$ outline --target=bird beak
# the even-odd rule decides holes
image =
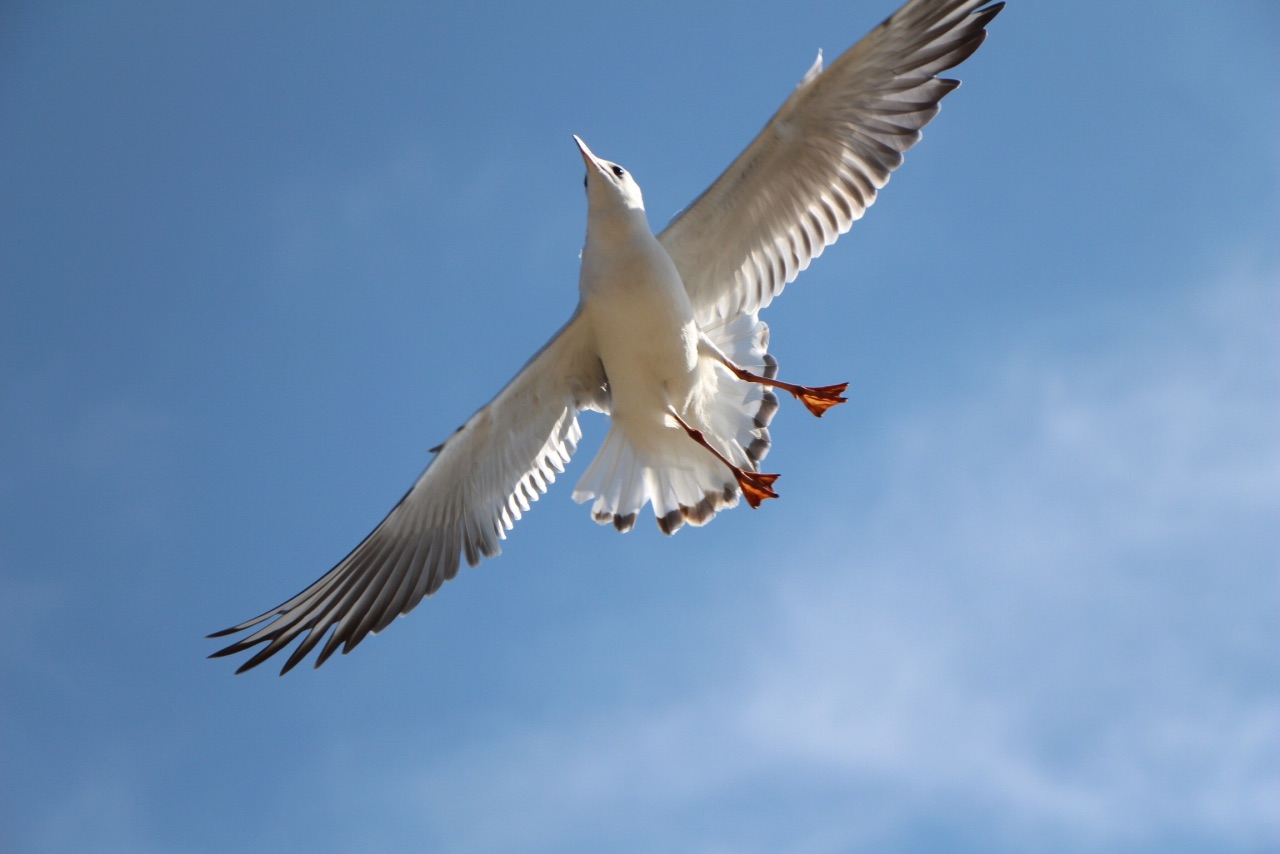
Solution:
[[[603,170],[598,160],[590,150],[582,139],[575,134],[573,138],[579,149],[585,164],[589,170],[594,169],[597,171]]]

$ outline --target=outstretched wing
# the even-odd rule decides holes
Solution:
[[[607,411],[608,395],[605,375],[588,326],[578,314],[494,397],[438,448],[436,457],[389,515],[341,562],[301,593],[254,619],[210,636],[219,637],[267,624],[210,657],[230,655],[266,644],[236,672],[257,666],[300,636],[304,638],[282,667],[282,674],[294,667],[336,626],[315,661],[318,668],[339,646],[348,653],[370,632],[377,633],[457,574],[463,556],[470,566],[500,553],[499,541],[555,478],[568,461],[581,434],[576,415],[583,407]]]
[[[680,272],[701,322],[760,310],[863,214],[903,159],[903,153],[921,139],[920,129],[938,113],[940,99],[960,83],[935,76],[968,58],[985,39],[985,25],[1004,7],[1002,1],[978,9],[987,0],[911,0],[823,71],[821,56],[786,102],[729,168],[658,236]]]

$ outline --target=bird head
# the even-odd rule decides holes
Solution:
[[[586,167],[586,175],[584,181],[590,209],[635,210],[643,212],[644,208],[641,190],[629,172],[619,165],[596,157],[580,137],[574,135],[574,139],[580,151]]]

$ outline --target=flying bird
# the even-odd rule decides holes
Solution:
[[[777,476],[759,470],[771,442],[769,427],[781,391],[798,399],[817,417],[844,400],[845,385],[805,386],[781,380],[759,312],[865,212],[958,81],[936,76],[967,59],[985,39],[985,27],[1005,5],[981,0],[911,0],[825,69],[819,58],[754,140],[715,182],[656,236],[649,227],[640,188],[628,170],[596,155],[574,135],[586,168],[587,226],[579,279],[580,301],[572,317],[502,390],[433,451],[432,461],[386,518],[338,564],[299,594],[254,619],[209,636],[253,631],[210,657],[233,655],[264,645],[236,671],[251,669],[302,638],[280,670],[285,674],[323,642],[314,665],[382,630],[456,576],[463,558],[471,566],[500,552],[499,542],[563,470],[581,436],[577,415],[586,408],[610,415],[609,433],[572,494],[599,522],[627,532],[647,503],[666,535],[687,524],[701,526],[743,498],[754,508],[773,497]]]

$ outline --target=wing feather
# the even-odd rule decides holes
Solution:
[[[986,37],[985,25],[1004,7],[1002,1],[983,7],[984,0],[911,0],[823,71],[820,57],[785,103],[729,168],[658,236],[681,274],[701,323],[762,309],[862,215],[903,159],[903,153],[919,141],[921,128],[937,114],[940,100],[959,83],[935,76],[970,57]]]
[[[463,559],[471,566],[500,552],[499,542],[563,470],[582,435],[576,417],[582,407],[608,411],[608,387],[591,332],[578,314],[500,392],[436,450],[436,457],[392,511],[353,551],[321,578],[289,600],[251,620],[210,636],[219,637],[256,628],[251,634],[214,653],[214,657],[240,653],[264,644],[237,672],[253,668],[302,637],[280,672],[288,672],[324,641],[315,663],[317,667],[339,649],[348,653],[369,634],[379,632],[455,576]]]

